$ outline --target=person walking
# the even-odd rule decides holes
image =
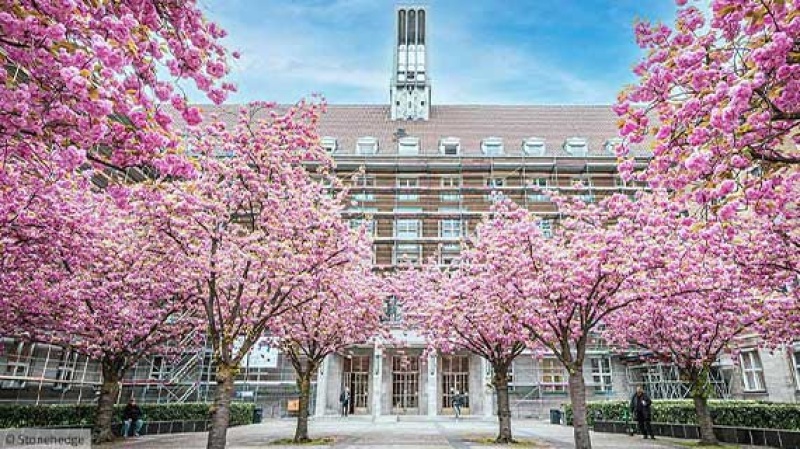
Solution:
[[[634,415],[638,423],[639,430],[645,440],[649,435],[651,439],[655,439],[651,425],[651,416],[652,418],[651,408],[652,402],[648,395],[644,391],[640,385],[636,391],[631,400],[630,406],[631,414]]]
[[[135,399],[131,398],[123,411],[123,438],[127,438],[132,424],[134,428],[134,437],[140,437],[140,431],[143,425],[142,417],[143,413],[139,406],[136,403]]]
[[[459,390],[452,389],[452,403],[455,414],[456,419],[459,419],[461,415],[461,408],[464,404],[463,405],[464,400],[462,395]]]
[[[341,415],[346,418],[349,414],[349,405],[351,400],[349,387],[345,387],[345,388],[341,393],[339,398],[341,406]]]

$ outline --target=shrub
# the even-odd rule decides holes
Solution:
[[[775,403],[755,401],[709,400],[709,406],[715,425],[737,427],[763,428],[793,430],[800,430],[800,404],[786,403]],[[690,400],[655,400],[652,407],[652,422],[690,424],[697,424],[694,403]],[[629,401],[601,401],[599,402],[589,402],[587,408],[587,420],[592,426],[596,416],[600,416],[605,421],[624,421],[628,411]],[[567,405],[566,420],[568,424],[572,424],[572,412],[571,407]]]
[[[0,405],[0,428],[43,427],[92,427],[96,406],[91,404],[83,405]],[[168,404],[139,404],[147,421],[184,421],[205,420],[209,419],[209,413],[210,403],[172,403]],[[250,403],[232,402],[231,407],[231,426],[248,424],[252,423],[254,404]],[[124,405],[115,406],[114,422],[120,422]]]

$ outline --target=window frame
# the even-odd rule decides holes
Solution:
[[[594,357],[590,357],[590,368],[594,392],[597,393],[608,394],[613,392],[613,365],[610,357],[604,356],[598,356]],[[607,372],[604,368],[604,362],[607,362]],[[597,366],[600,370],[596,370],[595,362],[598,362]]]
[[[455,137],[447,137],[440,139],[439,144],[439,151],[441,155],[448,156],[461,156],[461,143],[459,138]],[[447,154],[447,148],[451,146],[455,146],[455,154]]]
[[[744,350],[739,354],[743,386],[743,390],[747,393],[761,393],[766,392],[766,384],[764,374],[763,364],[761,360],[760,355],[757,349]],[[753,382],[759,385],[751,385],[748,379],[748,374],[751,374]],[[757,362],[757,366],[752,362]],[[748,361],[750,365],[748,368]]]
[[[420,154],[420,139],[417,137],[409,136],[398,138],[397,151],[399,156],[416,156]],[[414,150],[409,151],[412,147]]]
[[[419,176],[398,176],[396,179],[396,187],[398,188],[397,199],[400,202],[415,202],[419,200],[419,193],[410,193],[406,192],[402,193],[398,190],[403,189],[413,189],[417,190],[420,186],[420,181]],[[406,185],[408,186],[400,185],[405,181],[409,181],[414,180],[414,185]]]
[[[522,150],[523,154],[530,156],[535,156],[540,157],[545,156],[547,150],[546,145],[546,140],[542,138],[534,137],[530,137],[522,140]]]
[[[377,138],[372,136],[362,136],[357,139],[356,144],[356,149],[355,154],[365,156],[369,156],[378,154],[379,150],[379,143]],[[362,150],[366,147],[371,147],[373,151],[367,152]]]
[[[529,201],[538,202],[550,202],[550,199],[544,192],[550,189],[550,180],[548,177],[538,176],[536,177],[528,177],[526,181],[527,187],[530,189],[535,187],[539,189],[538,191],[529,192],[528,197]],[[544,181],[544,185],[540,185],[542,184],[537,181]]]
[[[504,148],[503,139],[499,137],[487,137],[481,141],[481,152],[486,156],[502,156],[504,153]],[[492,149],[490,152],[490,147]]]
[[[569,155],[579,157],[583,157],[588,156],[589,152],[588,140],[586,138],[578,137],[572,137],[565,140],[563,148]]]
[[[392,254],[393,262],[394,266],[400,263],[409,263],[413,265],[419,265],[422,259],[422,245],[418,243],[412,243],[404,242],[402,243],[398,242],[393,245]],[[402,251],[401,255],[400,247],[406,247],[403,249],[408,250],[413,248],[416,253],[413,258],[410,257],[405,260],[402,259],[402,254],[410,254],[412,251]]]
[[[323,136],[320,140],[320,146],[329,154],[336,154],[338,150],[338,141],[335,137],[329,136]]]
[[[566,369],[561,365],[557,358],[553,357],[545,357],[540,360],[540,365],[539,384],[543,393],[558,394],[566,394],[567,392],[568,381]],[[546,376],[552,380],[550,381],[545,381]],[[545,366],[545,361],[549,366]],[[560,378],[560,381],[555,380]]]
[[[353,177],[353,186],[352,190],[364,190],[361,192],[353,192],[353,198],[355,201],[366,202],[371,202],[375,201],[375,197],[374,192],[366,191],[366,190],[376,188],[376,176],[363,174],[361,175],[357,175]]]
[[[793,371],[794,373],[796,390],[800,391],[800,346],[795,346],[792,351]]]
[[[463,183],[463,177],[456,175],[447,175],[440,178],[440,187],[444,190],[444,189],[453,190],[461,190]],[[440,201],[445,202],[456,202],[461,201],[461,193],[444,192],[440,192]],[[456,181],[456,184],[448,183],[451,185],[446,185],[446,181]]]

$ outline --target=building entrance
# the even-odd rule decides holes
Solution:
[[[462,414],[469,414],[469,357],[462,355],[444,355],[442,358],[442,380],[441,401],[443,414],[453,414],[453,392],[461,392],[463,399],[463,404],[461,410]]]
[[[344,368],[344,384],[342,388],[347,387],[350,389],[351,399],[349,405],[350,413],[355,414],[369,414],[369,373],[370,357],[367,355],[356,355],[345,359]]]
[[[392,359],[392,406],[393,414],[419,414],[419,361],[418,357],[412,357],[394,356]]]

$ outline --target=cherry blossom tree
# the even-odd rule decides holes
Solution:
[[[497,400],[497,409],[499,430],[495,442],[501,444],[514,443],[511,427],[511,417],[508,390],[508,372],[514,359],[525,350],[525,341],[521,339],[522,329],[516,322],[511,321],[504,305],[505,296],[495,291],[491,278],[481,275],[486,266],[492,263],[480,234],[470,242],[468,249],[462,252],[458,268],[451,270],[441,269],[433,258],[421,269],[409,268],[398,273],[393,280],[394,289],[402,304],[409,325],[420,330],[427,339],[431,348],[445,353],[461,350],[483,357],[493,368],[492,384]]]
[[[310,288],[297,291],[297,301],[303,304],[275,318],[269,327],[271,337],[275,339],[275,343],[290,360],[297,376],[297,385],[300,393],[297,425],[293,443],[309,442],[308,421],[311,380],[326,356],[342,351],[352,345],[366,342],[385,334],[382,321],[385,290],[382,280],[372,272],[371,245],[364,235],[351,232],[342,234],[340,238],[353,240],[358,255],[344,265],[321,271],[316,274]]]
[[[13,327],[4,327],[4,335],[60,346],[95,361],[100,365],[102,378],[92,438],[98,443],[112,440],[111,423],[121,381],[127,370],[145,356],[155,354],[167,356],[191,349],[175,344],[198,327],[199,321],[192,311],[189,291],[172,274],[174,270],[172,255],[168,251],[169,242],[138,215],[140,203],[125,193],[104,191],[92,192],[87,189],[73,189],[71,193],[88,202],[80,211],[89,215],[72,229],[72,245],[68,248],[56,245],[36,254],[39,266],[24,271],[36,274],[24,279],[7,279],[15,285],[6,291],[14,294],[4,298],[3,308],[13,318]],[[26,247],[43,246],[47,246],[46,242],[26,242]],[[150,185],[137,185],[136,190],[148,190]],[[81,257],[73,257],[70,251],[79,252]],[[9,277],[19,275],[16,270]]]
[[[574,412],[573,421],[576,448],[591,448],[586,415],[585,383],[583,377],[583,366],[592,336],[611,314],[624,313],[630,305],[647,299],[658,291],[662,278],[677,275],[665,270],[665,261],[675,256],[675,251],[681,247],[679,239],[674,238],[674,226],[680,222],[680,209],[663,195],[653,197],[641,195],[635,202],[622,195],[615,195],[596,204],[586,204],[579,201],[571,202],[557,196],[552,198],[559,208],[560,219],[551,238],[542,235],[538,217],[508,201],[495,208],[494,215],[480,225],[481,251],[487,263],[479,271],[484,283],[494,285],[508,318],[522,328],[519,338],[535,350],[547,351],[557,358],[568,372],[570,398]]]
[[[217,104],[234,88],[221,80],[227,71],[225,50],[219,42],[226,32],[206,19],[195,0],[177,2],[172,0],[74,1],[0,0],[0,243],[0,264],[4,272],[21,279],[39,275],[23,265],[29,258],[47,259],[58,247],[62,253],[69,253],[72,230],[82,227],[80,210],[86,206],[70,189],[90,187],[79,172],[89,168],[110,170],[123,179],[132,167],[143,165],[164,174],[183,174],[193,167],[178,156],[179,150],[166,105],[177,111],[188,122],[197,123],[200,119],[198,108],[188,106],[180,82],[185,81]],[[77,250],[69,255],[73,260],[83,253]],[[36,245],[43,240],[50,245]]]
[[[213,348],[213,361],[216,367],[216,386],[208,448],[221,448],[225,446],[234,382],[241,360],[265,333],[276,318],[313,300],[315,275],[361,258],[353,241],[342,237],[350,231],[340,217],[341,197],[328,198],[321,183],[311,177],[306,164],[318,164],[321,177],[331,161],[320,146],[313,129],[322,106],[303,103],[282,112],[267,104],[253,104],[242,110],[234,124],[229,125],[220,118],[188,132],[197,167],[195,175],[189,179],[164,183],[159,197],[152,201],[166,206],[166,212],[158,215],[160,230],[174,240],[179,274],[195,287],[207,329],[207,340]]]
[[[765,325],[769,326],[772,296],[769,291],[771,282],[764,282],[763,272],[754,277],[746,264],[740,263],[741,249],[745,243],[739,234],[736,241],[729,240],[721,222],[709,225],[686,217],[679,233],[680,238],[690,243],[678,258],[666,261],[666,270],[680,275],[663,278],[659,292],[686,292],[665,297],[655,296],[633,304],[623,313],[611,315],[606,321],[607,326],[604,336],[621,350],[638,350],[647,359],[671,364],[677,367],[682,378],[688,381],[700,427],[701,442],[707,444],[717,444],[707,400],[713,393],[713,386],[708,382],[711,369],[723,354],[734,352],[738,348],[739,338]],[[699,233],[691,229],[699,225],[702,229]]]
[[[693,2],[678,0],[679,9],[674,27],[643,22],[636,25],[637,42],[648,54],[634,69],[639,81],[621,93],[616,111],[623,119],[621,132],[628,142],[619,148],[620,155],[628,155],[631,148],[645,143],[652,147],[654,158],[642,175],[653,185],[672,189],[729,219],[743,205],[758,213],[774,216],[795,209],[800,180],[800,153],[796,150],[800,141],[800,101],[797,96],[800,79],[800,24],[797,20],[798,6],[795,1],[711,0],[709,13],[705,13]],[[634,163],[630,159],[620,168],[630,173]]]

